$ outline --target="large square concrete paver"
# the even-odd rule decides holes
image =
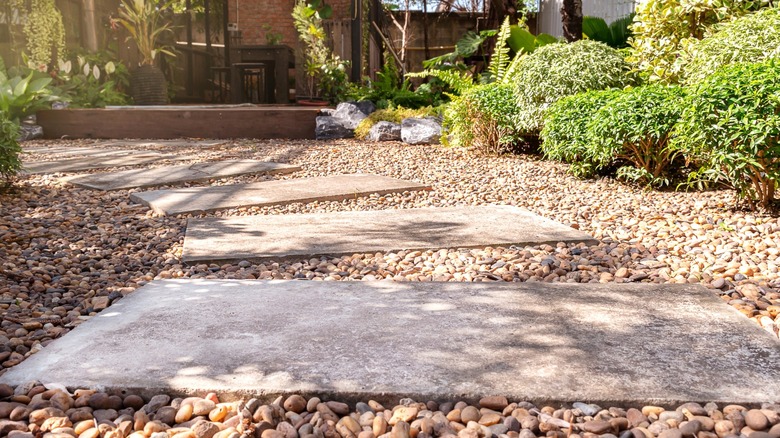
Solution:
[[[133,155],[158,156],[163,154],[155,151],[132,149],[102,148],[104,147],[80,147],[58,146],[50,146],[52,147],[28,148],[23,149],[23,153],[46,154],[55,155],[59,157],[73,157],[82,156],[97,157],[112,156]]]
[[[144,152],[140,153],[124,155],[111,155],[89,156],[74,158],[70,158],[48,161],[41,161],[23,162],[23,172],[31,174],[58,173],[59,172],[77,172],[81,171],[105,168],[125,166],[136,166],[152,164],[156,163],[162,160],[181,159],[190,159],[193,157],[182,157],[171,155],[163,155],[157,152]]]
[[[323,255],[338,255],[384,251],[521,245],[566,242],[597,243],[591,236],[517,207],[507,206],[474,206],[466,207],[427,208],[346,212],[189,219],[182,256],[185,262],[222,262]]]
[[[226,140],[216,139],[212,140],[180,139],[168,140],[158,139],[156,140],[115,140],[102,142],[101,145],[105,146],[140,147],[212,147],[226,143]]]
[[[131,200],[148,206],[157,213],[168,215],[187,213],[209,212],[221,209],[254,206],[283,205],[298,202],[329,201],[341,200],[371,194],[383,194],[406,191],[427,190],[431,188],[423,184],[383,176],[368,174],[350,174],[321,177],[259,182],[255,183],[205,187],[191,187],[156,191],[138,192],[131,194]]]
[[[145,168],[80,176],[68,179],[69,183],[82,187],[99,190],[114,190],[149,187],[171,184],[205,181],[215,178],[220,178],[263,173],[287,173],[299,171],[300,167],[286,164],[248,159],[246,160],[231,160],[149,168]]]
[[[69,387],[95,387],[136,391],[149,395],[163,391],[186,393],[213,391],[239,396],[299,393],[351,400],[360,399],[473,400],[485,395],[502,394],[515,401],[555,402],[588,401],[603,405],[648,403],[672,406],[684,401],[712,401],[720,403],[755,403],[780,400],[780,343],[703,287],[690,285],[517,283],[439,283],[187,280],[166,280],[149,283],[0,376],[0,381],[14,385],[32,380],[61,383]]]

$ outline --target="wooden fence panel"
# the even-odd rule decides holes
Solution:
[[[603,18],[609,23],[615,20],[626,16],[633,12],[640,0],[583,0],[583,15],[599,17]],[[562,37],[563,35],[560,10],[563,2],[562,0],[541,0],[540,9],[538,15],[538,26],[539,32],[547,33],[557,37]]]

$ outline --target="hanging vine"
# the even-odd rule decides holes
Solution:
[[[48,69],[48,66],[57,65],[58,60],[65,57],[65,34],[62,16],[54,0],[31,0],[26,22],[23,29],[26,39],[26,45],[30,64],[39,69]]]

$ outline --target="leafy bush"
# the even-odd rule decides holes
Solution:
[[[111,52],[84,53],[69,61],[60,62],[54,83],[60,96],[70,102],[71,106],[79,108],[100,108],[111,105],[126,105],[131,101],[125,90],[129,89],[129,73],[124,64],[118,61]]]
[[[611,92],[602,108],[595,112],[588,127],[591,159],[595,161],[616,160],[625,160],[632,165],[618,169],[618,177],[657,186],[668,185],[669,180],[663,176],[677,153],[670,145],[670,137],[674,127],[678,121],[681,113],[683,93],[682,88],[676,86],[650,85]]]
[[[416,109],[431,106],[438,106],[445,98],[440,91],[428,84],[423,84],[416,90],[412,90],[412,84],[408,81],[403,81],[399,87],[400,80],[392,62],[387,62],[382,71],[377,73],[377,80],[372,82],[367,86],[352,88],[347,94],[347,98],[351,100],[369,100],[375,103],[377,107],[383,109],[397,107]]]
[[[519,25],[511,25],[507,16],[499,30],[482,31],[479,35],[469,31],[457,44],[455,52],[434,58],[423,63],[425,70],[421,72],[407,73],[407,77],[418,78],[431,77],[447,85],[452,92],[459,95],[477,83],[507,82],[513,77],[522,57],[542,46],[559,42],[557,38],[543,33],[536,35],[531,34],[528,29]],[[475,74],[465,64],[455,61],[460,57],[466,57],[475,54],[486,39],[495,35],[497,39],[487,71],[475,78]]]
[[[51,83],[52,79],[48,77],[34,79],[34,74],[31,72],[27,77],[15,76],[11,78],[6,77],[5,73],[0,72],[0,113],[4,113],[8,119],[17,123],[25,116],[33,114],[39,110],[50,107],[50,103],[58,98],[46,87]]]
[[[633,37],[628,41],[632,48],[629,59],[647,80],[674,83],[678,81],[679,72],[682,66],[678,60],[680,50],[692,41],[703,39],[711,25],[737,17],[771,4],[770,0],[648,0],[638,3],[634,23],[631,27]]]
[[[768,58],[780,56],[780,8],[775,7],[746,15],[733,21],[715,26],[715,33],[692,45],[683,57],[682,80],[687,83],[695,83],[712,74],[718,68],[726,64],[758,62]]]
[[[0,178],[7,180],[18,172],[21,168],[21,163],[19,159],[19,154],[21,150],[17,140],[19,133],[19,124],[13,121],[8,118],[6,113],[0,111]]]
[[[518,107],[513,96],[513,87],[508,84],[495,83],[475,86],[467,90],[451,104],[447,108],[444,115],[444,126],[450,134],[449,144],[460,146],[474,146],[479,152],[491,154],[506,152],[519,139],[516,135],[515,126],[515,121],[518,111]]]
[[[761,63],[728,65],[718,70],[712,75],[691,88],[680,122],[676,130],[675,144],[689,156],[695,158],[702,167],[691,177],[728,182],[736,189],[740,198],[747,199],[754,208],[756,202],[763,207],[769,207],[773,201],[780,174],[780,64],[775,60],[769,60]]]
[[[367,138],[371,128],[377,123],[381,121],[385,121],[400,124],[404,118],[415,117],[419,117],[436,116],[438,112],[431,107],[427,107],[416,109],[398,107],[389,109],[380,109],[374,112],[360,122],[355,131],[355,137],[362,140]]]
[[[543,127],[543,111],[551,104],[564,97],[592,90],[598,90],[616,87],[621,88],[634,82],[628,72],[630,68],[618,51],[600,42],[583,40],[569,44],[552,44],[541,47],[531,54],[522,59],[514,77],[515,93],[520,109],[518,114],[517,127],[520,133],[535,134]]]
[[[592,175],[600,168],[611,163],[612,157],[601,157],[592,155],[590,146],[592,142],[589,133],[588,128],[596,112],[602,108],[611,95],[613,91],[597,90],[565,97],[552,104],[544,113],[544,126],[540,133],[542,141],[540,148],[545,157],[552,159],[570,163],[569,172],[579,177],[587,177]]]

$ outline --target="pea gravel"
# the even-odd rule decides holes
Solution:
[[[780,331],[780,258],[780,218],[738,209],[732,191],[679,193],[649,191],[607,179],[584,181],[568,176],[564,165],[529,156],[485,157],[466,150],[432,146],[411,146],[400,143],[366,143],[350,140],[330,141],[240,140],[198,147],[165,146],[146,148],[196,157],[192,162],[224,159],[253,158],[300,165],[304,171],[282,176],[250,176],[212,180],[213,185],[364,172],[411,180],[431,185],[433,190],[357,198],[339,202],[317,202],[273,207],[228,209],[209,215],[224,216],[502,204],[515,205],[586,232],[602,242],[597,245],[545,245],[516,248],[449,249],[352,255],[254,264],[246,261],[224,265],[185,265],[180,260],[187,216],[163,217],[129,201],[129,191],[99,192],[72,186],[62,179],[72,174],[20,176],[13,188],[0,194],[0,363],[4,369],[14,365],[133,290],[156,278],[308,279],[316,281],[392,280],[399,281],[520,281],[701,283],[775,337]],[[93,140],[28,142],[25,147],[49,146],[96,147]],[[29,153],[24,160],[53,160],[57,154]]]

